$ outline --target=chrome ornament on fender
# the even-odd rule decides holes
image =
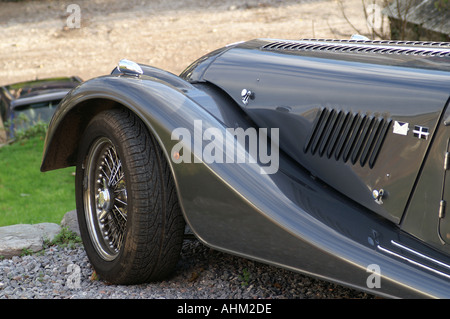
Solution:
[[[376,203],[381,205],[383,202],[382,200],[385,195],[385,193],[383,189],[378,190],[374,189],[372,192],[372,195]]]
[[[248,105],[249,99],[253,99],[254,97],[254,93],[252,91],[245,89],[244,88],[241,92],[241,95],[242,101],[244,105]]]
[[[123,59],[119,61],[117,68],[119,72],[124,75],[128,75],[137,76],[137,77],[143,74],[143,71],[141,67],[136,63],[132,61],[125,59]]]

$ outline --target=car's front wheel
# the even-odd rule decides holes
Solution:
[[[76,193],[77,211],[81,235],[89,259],[100,278],[112,283],[123,284],[130,284],[162,279],[172,272],[178,260],[183,239],[184,229],[184,220],[178,204],[174,183],[166,160],[156,141],[148,132],[141,121],[129,111],[121,110],[110,110],[101,113],[92,119],[87,127],[80,143],[76,173]]]

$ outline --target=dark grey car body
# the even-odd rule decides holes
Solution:
[[[139,117],[159,143],[170,164],[184,218],[196,236],[204,243],[216,249],[308,274],[386,297],[450,297],[450,215],[444,208],[449,199],[450,112],[448,108],[450,93],[450,44],[417,42],[308,40],[296,41],[259,39],[225,47],[207,55],[192,64],[179,76],[142,64],[143,75],[138,76],[124,74],[115,69],[110,75],[89,80],[71,92],[56,111],[49,128],[41,171],[75,165],[79,138],[90,119],[101,111],[112,108],[127,108]],[[178,141],[171,136],[176,128],[185,128],[195,137],[194,121],[201,121],[203,130],[210,127],[226,133],[227,128],[279,128],[279,169],[269,174],[261,174],[262,163],[174,162],[171,151]],[[371,285],[372,276],[379,276],[379,285]],[[252,94],[242,97],[243,90]]]

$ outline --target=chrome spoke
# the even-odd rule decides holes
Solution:
[[[117,178],[117,175],[121,167],[121,163],[119,160],[116,164],[115,162],[115,168],[114,166],[113,171],[109,181],[109,186],[113,186],[117,184],[119,182],[119,178]]]
[[[116,201],[125,206],[127,205],[127,203],[117,198],[115,198]]]
[[[123,213],[121,209],[120,209],[115,205],[114,204],[115,211],[119,213],[118,215],[122,217],[122,218],[126,223],[127,218],[126,214]],[[117,217],[117,214],[116,215]]]

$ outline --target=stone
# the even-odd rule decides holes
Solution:
[[[66,227],[73,232],[80,236],[77,218],[76,210],[66,212],[60,224],[60,225],[53,223],[25,224],[19,224],[1,227],[0,228],[0,258],[10,258],[14,256],[19,256],[26,252],[38,252],[44,248],[44,242],[54,240],[55,236],[61,232],[62,227]]]
[[[72,210],[72,211],[67,212],[64,216],[61,222],[61,225],[62,227],[66,227],[70,230],[75,233],[79,236],[81,236],[80,233],[79,227],[78,225],[77,214],[76,210]]]
[[[47,240],[52,241],[56,235],[60,233],[61,229],[60,225],[52,223],[40,223],[38,224],[19,224],[8,226],[0,227],[0,256],[7,258],[20,255],[25,251],[32,252],[37,252],[43,249],[44,242]]]

